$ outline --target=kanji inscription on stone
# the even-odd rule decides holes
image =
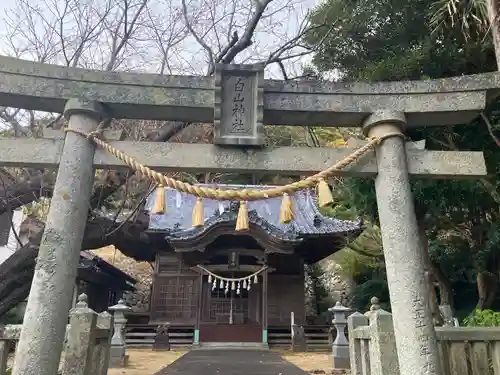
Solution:
[[[262,132],[263,94],[263,65],[217,64],[215,76],[214,137],[214,144],[222,145],[257,146],[263,146],[265,142]]]

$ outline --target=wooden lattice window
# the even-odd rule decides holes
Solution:
[[[152,316],[154,320],[173,322],[190,323],[196,321],[198,294],[198,289],[199,281],[197,277],[181,276],[173,276],[171,277],[157,277],[155,281],[155,297],[152,306]]]

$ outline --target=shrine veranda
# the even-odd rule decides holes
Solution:
[[[377,198],[400,368],[402,374],[441,374],[435,335],[430,312],[409,178],[480,178],[487,174],[482,152],[429,151],[415,147],[405,141],[404,133],[407,129],[423,126],[445,126],[468,123],[479,115],[500,92],[500,74],[494,73],[429,81],[378,83],[336,83],[305,81],[264,81],[262,65],[218,65],[214,77],[163,76],[147,74],[101,72],[42,64],[0,56],[0,106],[64,113],[69,129],[84,134],[92,133],[104,118],[183,121],[214,123],[214,144],[183,144],[123,141],[118,132],[104,131],[104,137],[112,146],[157,171],[231,172],[308,175],[324,170],[352,153],[352,149],[292,147],[266,148],[262,129],[264,125],[315,126],[360,126],[367,136],[381,138],[381,143],[338,175],[374,178]],[[34,375],[56,373],[63,342],[67,316],[73,293],[73,284],[86,222],[95,169],[114,169],[124,167],[124,163],[93,143],[90,138],[71,132],[46,132],[45,138],[0,139],[0,166],[59,167],[16,356],[13,375]],[[258,271],[266,281],[271,268],[267,264],[267,255],[258,254],[259,266],[249,267],[245,275]],[[266,315],[262,315],[256,339],[265,343]],[[237,236],[233,228],[225,226],[224,235]],[[249,236],[254,237],[252,218],[249,212]],[[264,288],[259,300],[266,303]]]

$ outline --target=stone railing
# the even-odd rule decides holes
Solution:
[[[85,375],[89,374],[98,375],[105,375],[108,373],[110,349],[113,320],[112,316],[106,312],[98,314],[87,306],[87,295],[81,295],[75,308],[70,311],[70,322],[66,330],[66,334],[63,359],[61,363],[60,370],[63,375]],[[15,345],[19,339],[22,325],[6,325],[0,335],[0,375],[10,374],[10,370],[8,370],[9,354],[14,351]]]
[[[377,299],[373,297],[371,310],[365,314],[355,313],[349,317],[348,322],[351,369],[351,375],[400,375],[392,318],[392,314],[379,308]],[[439,355],[444,375],[500,375],[500,328],[445,327],[436,327]],[[429,349],[423,347],[421,352],[425,352]],[[434,373],[429,369],[428,374]]]

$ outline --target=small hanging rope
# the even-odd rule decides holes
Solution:
[[[372,138],[363,146],[332,166],[314,175],[293,183],[265,190],[253,190],[249,189],[235,190],[231,190],[217,189],[193,185],[171,178],[149,168],[101,139],[101,131],[96,131],[88,133],[75,129],[65,128],[65,132],[72,132],[81,135],[107,151],[116,157],[138,173],[152,180],[160,185],[167,186],[178,191],[190,194],[200,198],[206,198],[216,200],[227,200],[254,201],[277,197],[282,197],[285,193],[290,194],[300,190],[311,188],[317,185],[320,181],[325,179],[334,175],[339,171],[344,169],[358,160],[365,154],[383,141],[384,139],[395,136],[404,137],[402,133],[394,132],[388,133],[381,137]]]
[[[264,271],[268,268],[268,266],[264,266],[260,269],[252,274],[244,277],[238,278],[230,278],[222,277],[208,270],[204,267],[200,265],[196,265],[198,267],[205,272],[213,277],[214,279],[223,281],[224,282],[241,282],[250,279],[252,279]]]

